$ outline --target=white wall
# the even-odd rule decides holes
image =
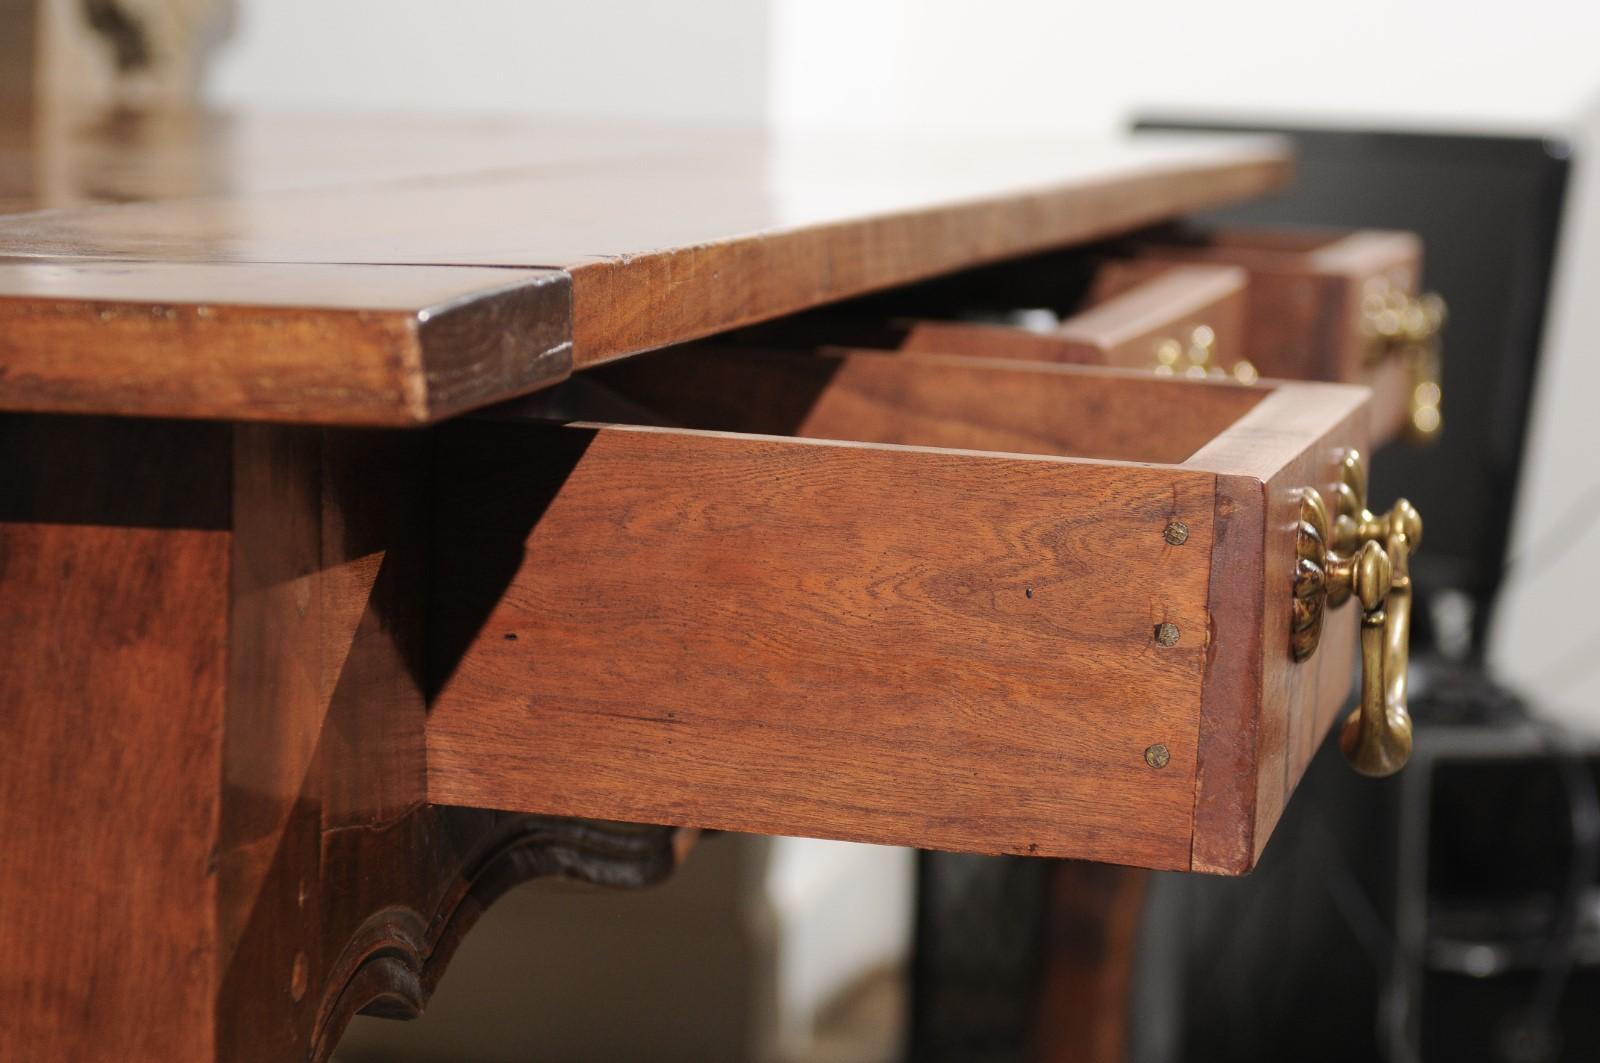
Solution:
[[[1512,7],[1457,0],[1341,0],[1336,4],[1287,3],[1282,0],[1237,0],[1137,2],[1013,0],[774,0],[772,109],[779,120],[807,123],[873,125],[909,122],[938,127],[1113,131],[1138,104],[1320,113],[1331,118],[1365,115],[1385,123],[1423,118],[1476,128],[1517,126],[1563,119],[1600,83],[1593,57],[1600,38],[1600,6],[1571,0],[1528,0]]]
[[[821,840],[788,837],[774,839],[766,887],[776,927],[776,987],[779,1000],[777,1038],[784,1058],[817,1058],[810,1039],[815,1018],[851,980],[909,956],[913,932],[915,864],[914,850],[876,845],[852,845]]]
[[[209,99],[223,105],[440,111],[461,109],[754,122],[767,113],[769,5],[743,0],[674,0],[669,4],[620,0],[454,0],[450,3],[415,0],[236,0],[233,29],[215,57],[207,85]]]
[[[423,0],[235,0],[232,30],[212,64],[207,93],[214,103],[385,109],[472,109],[695,118],[863,126],[915,123],[935,127],[1113,131],[1138,104],[1157,104],[1370,116],[1389,123],[1417,117],[1480,129],[1566,119],[1597,84],[1592,55],[1600,38],[1600,6],[1568,0],[1526,0],[1514,10],[1453,0],[1352,0],[1316,6],[1269,0],[1165,0],[1155,3],[915,0],[596,0],[461,0],[445,5]]]
[[[1580,123],[1590,154],[1576,153],[1552,307],[1547,322],[1546,351],[1536,394],[1522,496],[1518,499],[1509,573],[1494,632],[1491,663],[1512,688],[1532,694],[1537,708],[1594,735],[1600,735],[1600,608],[1600,565],[1594,561],[1600,550],[1600,156],[1600,102],[1588,106]]]

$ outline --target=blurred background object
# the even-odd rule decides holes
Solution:
[[[0,88],[11,101],[29,95],[41,104],[122,105],[193,100],[212,50],[227,34],[232,14],[231,0],[4,0],[0,7],[7,33],[0,45]]]

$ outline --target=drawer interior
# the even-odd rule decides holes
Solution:
[[[856,301],[741,330],[710,341],[753,347],[807,349],[830,346],[1146,369],[1192,376],[1225,376],[1241,359],[1247,273],[1237,266],[1212,263],[1139,262],[1091,255],[1067,259],[1044,257],[1023,270],[1013,265],[930,283],[908,291]],[[1254,373],[1239,378],[1254,381]]]
[[[651,423],[686,428],[920,446],[1170,464],[1181,464],[1262,401],[1266,390],[1219,381],[1193,388],[1190,381],[1066,365],[1042,365],[955,355],[894,355],[879,351],[828,348],[814,353],[732,346],[698,346],[633,359],[602,370],[576,395],[556,396],[565,416],[586,419],[612,411],[620,398]],[[600,400],[598,387],[610,392],[611,406]]]

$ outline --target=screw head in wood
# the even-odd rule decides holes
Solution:
[[[1179,642],[1180,632],[1176,624],[1165,622],[1156,626],[1155,633],[1155,640],[1159,645],[1171,647]]]
[[[1145,750],[1144,759],[1149,766],[1157,769],[1164,768],[1170,761],[1170,753],[1168,747],[1163,744],[1155,744],[1150,746]]]
[[[1167,524],[1164,530],[1164,538],[1167,543],[1174,546],[1183,545],[1187,540],[1189,532],[1185,522],[1174,520]]]

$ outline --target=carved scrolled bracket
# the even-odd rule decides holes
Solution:
[[[413,813],[409,822],[359,841],[361,848],[402,849],[391,857],[408,863],[414,896],[377,908],[356,928],[330,968],[312,1039],[311,1060],[327,1060],[355,1013],[403,1019],[419,1017],[459,943],[490,904],[516,885],[542,877],[560,877],[615,888],[641,888],[661,882],[676,868],[692,845],[697,832],[670,827],[601,822],[430,806]],[[370,860],[371,852],[349,854]]]

